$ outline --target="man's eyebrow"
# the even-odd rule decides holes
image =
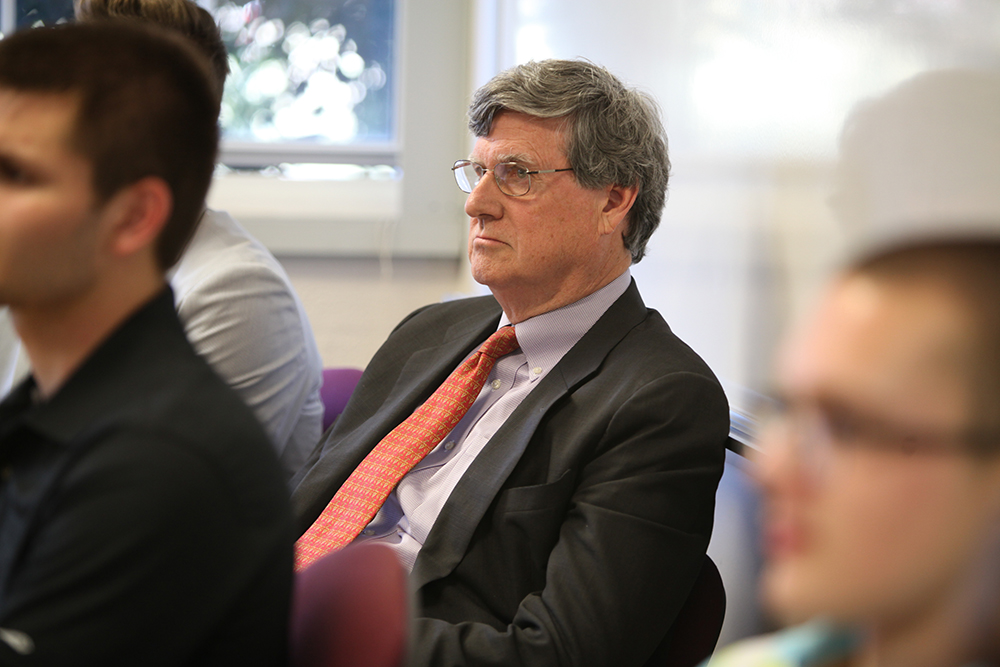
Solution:
[[[497,161],[498,163],[505,162],[503,163],[512,162],[520,164],[531,165],[533,162],[532,158],[526,154],[522,153],[512,153],[508,154],[503,154],[499,156]]]
[[[505,153],[497,156],[494,165],[487,165],[472,156],[468,158],[471,161],[476,162],[490,168],[496,164],[513,162],[522,165],[530,166],[534,164],[533,158],[523,153]]]

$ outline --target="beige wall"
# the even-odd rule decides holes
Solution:
[[[325,366],[350,366],[363,368],[397,323],[416,308],[456,296],[476,293],[476,286],[462,263],[452,260],[422,260],[410,259],[381,263],[377,259],[337,258],[299,258],[279,257],[306,309]]]

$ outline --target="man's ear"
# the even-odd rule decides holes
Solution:
[[[623,229],[626,218],[634,203],[638,193],[638,186],[631,186],[611,185],[606,188],[607,194],[602,211],[601,228],[602,234],[610,234],[619,229]]]
[[[148,176],[124,188],[113,196],[106,209],[111,218],[110,247],[113,254],[124,257],[135,253],[147,247],[152,247],[172,212],[173,202],[172,192],[166,182],[160,177]]]

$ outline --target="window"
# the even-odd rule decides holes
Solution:
[[[228,137],[261,141],[314,139],[336,142],[393,140],[391,101],[387,81],[392,71],[392,1],[380,0],[367,5],[299,3],[292,7],[280,5],[271,13],[258,1],[239,6],[229,2],[214,12],[231,56],[232,70],[223,111]]]
[[[395,91],[395,0],[343,0],[278,2],[273,0],[254,0],[241,4],[222,2],[211,8],[230,53],[231,74],[227,82],[221,116],[225,139],[223,161],[234,166],[269,164],[277,157],[285,161],[395,163],[396,144]]]
[[[664,109],[673,173],[662,227],[650,240],[648,256],[632,269],[647,304],[663,313],[674,331],[697,350],[726,383],[731,408],[751,415],[770,385],[773,353],[784,327],[807,311],[847,235],[829,206],[841,128],[854,106],[921,71],[954,67],[996,67],[1000,60],[1000,4],[983,0],[953,0],[949,2],[857,2],[853,0],[814,2],[748,2],[744,0],[651,0],[614,4],[599,0],[495,0],[488,21],[498,27],[495,44],[479,39],[495,70],[534,58],[585,56],[653,94]]]
[[[448,168],[467,151],[464,113],[468,100],[468,23],[471,10],[466,0],[196,0],[215,15],[230,50],[232,70],[225,95],[222,119],[225,128],[220,162],[240,172],[221,171],[209,196],[209,206],[228,210],[273,251],[288,254],[460,257],[465,227],[462,200]],[[0,32],[9,33],[19,26],[48,25],[72,18],[72,0],[0,0]],[[314,166],[289,168],[287,164],[309,164]]]
[[[50,25],[62,22],[72,17],[73,13],[73,0],[20,0],[16,5],[16,17],[14,22],[17,29],[31,26],[44,25]],[[10,26],[4,25],[1,30],[6,33],[10,31]]]
[[[220,119],[223,127],[223,162],[232,166],[264,166],[281,162],[309,161],[314,162],[394,163],[396,150],[395,85],[395,0],[250,0],[242,3],[198,0],[215,17],[230,55],[231,74],[227,80]],[[65,22],[73,19],[73,0],[17,0],[15,29]]]

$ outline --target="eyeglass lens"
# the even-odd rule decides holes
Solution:
[[[468,161],[460,161],[453,168],[457,184],[463,192],[470,193],[479,183],[488,170],[493,172],[495,180],[500,190],[504,193],[511,196],[523,196],[530,190],[530,175],[514,163],[499,163],[491,171],[479,164]]]

